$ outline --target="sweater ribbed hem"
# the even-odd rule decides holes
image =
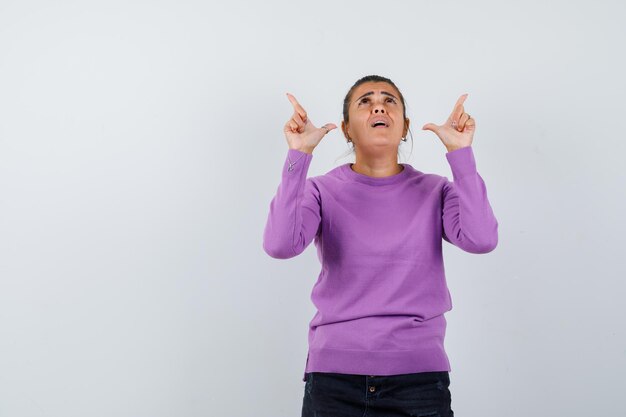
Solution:
[[[366,375],[392,375],[423,372],[450,371],[451,369],[448,357],[443,349],[433,346],[432,348],[412,351],[369,351],[347,350],[327,348],[309,350],[307,364],[302,380],[305,381],[306,372],[327,372]]]
[[[302,380],[306,381],[306,372],[326,372],[365,375],[394,375],[423,372],[446,371],[451,371],[450,363],[444,347],[445,327],[441,328],[441,323],[445,321],[445,315],[440,315],[424,323],[428,326],[439,326],[440,330],[433,333],[424,330],[421,338],[411,345],[412,349],[406,350],[357,350],[353,349],[309,347],[305,368]]]

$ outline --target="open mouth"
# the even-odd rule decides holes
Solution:
[[[389,126],[383,121],[378,121],[371,124],[371,127],[376,128],[386,128]]]

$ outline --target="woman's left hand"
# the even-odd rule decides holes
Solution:
[[[463,104],[468,95],[467,93],[460,96],[456,103],[452,112],[444,124],[440,125],[429,123],[423,126],[422,130],[431,130],[437,135],[446,147],[449,152],[460,148],[469,146],[472,144],[475,128],[475,121],[469,114],[464,112]]]

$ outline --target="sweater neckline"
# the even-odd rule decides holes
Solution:
[[[382,185],[388,185],[397,183],[401,181],[408,176],[409,172],[409,168],[408,164],[404,163],[398,164],[403,166],[403,170],[396,174],[390,176],[382,177],[372,177],[364,174],[358,173],[351,168],[352,163],[347,163],[342,165],[342,170],[346,178],[362,183],[375,186]]]

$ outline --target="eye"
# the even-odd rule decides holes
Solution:
[[[369,99],[368,97],[363,97],[359,102],[359,104],[363,103],[370,100]],[[387,97],[387,101],[389,101],[395,104],[396,102],[397,104],[396,100],[390,97]]]

